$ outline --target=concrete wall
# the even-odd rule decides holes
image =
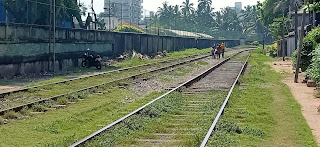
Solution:
[[[165,50],[169,52],[183,50],[189,48],[207,48],[211,46],[215,43],[225,42],[227,47],[233,47],[241,44],[239,40],[215,40],[205,39],[187,38],[167,36],[161,36],[145,34],[125,33],[73,29],[58,28],[56,31],[56,44],[55,48],[56,58],[56,70],[65,70],[71,68],[78,67],[80,64],[82,56],[89,47],[93,53],[105,56],[117,56],[125,52],[134,50],[143,54],[154,55],[157,53]],[[52,48],[49,50],[49,29],[46,27],[36,27],[32,26],[7,24],[0,23],[0,78],[33,73],[48,72],[51,64],[53,52]]]

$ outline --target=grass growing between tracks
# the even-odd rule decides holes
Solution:
[[[197,94],[187,95],[177,92],[175,92],[167,96],[156,102],[138,114],[128,119],[89,142],[84,145],[86,146],[104,147],[113,146],[185,146],[199,146],[215,116],[217,114],[218,110],[226,95],[226,92],[216,91],[210,91],[212,92]],[[200,108],[195,110],[189,107],[183,107],[188,105],[192,102],[196,101],[199,99],[211,99]],[[160,144],[154,144],[142,141],[140,141],[146,139],[164,140],[164,142]],[[174,134],[165,137],[157,134]],[[181,114],[189,117],[180,118]],[[179,119],[185,119],[180,121]]]
[[[209,140],[209,146],[298,146],[317,146],[316,142],[313,137],[310,129],[301,113],[300,105],[296,101],[291,93],[289,88],[285,84],[281,82],[282,76],[271,68],[267,63],[273,60],[272,58],[260,54],[261,50],[255,50],[249,60],[249,63],[252,67],[247,75],[243,76],[240,81],[246,85],[236,87],[223,116],[219,121],[217,126],[217,130]]]
[[[161,67],[166,65],[169,63],[160,63],[158,64],[146,67],[140,67],[136,69],[132,69],[125,71],[110,73],[95,77],[87,78],[69,82],[59,84],[49,85],[38,88],[33,88],[25,92],[21,92],[13,94],[7,97],[5,101],[0,105],[0,109],[5,109],[9,108],[34,101],[39,100],[39,98],[47,98],[56,95],[67,93],[74,90],[77,90],[96,85],[101,84],[101,80],[106,82],[127,77],[136,74],[140,73],[141,71],[145,71]],[[196,49],[188,49],[188,50],[170,53],[172,54],[168,57],[164,59],[174,58],[177,58],[189,55],[202,54],[206,53],[209,49],[198,50]],[[131,59],[118,64],[122,67],[139,65],[144,63],[137,63],[134,61],[149,62],[153,62],[163,60],[163,59],[155,59],[143,61],[142,60]],[[39,85],[46,84],[52,82],[56,82],[61,78],[58,78],[47,81],[43,81],[38,83],[32,85]],[[181,62],[181,59],[178,61]]]
[[[101,91],[102,93],[87,94],[87,97],[77,101],[77,103],[70,105],[64,109],[55,110],[51,110],[43,114],[37,114],[32,117],[21,120],[12,121],[8,124],[0,127],[0,146],[10,147],[11,146],[67,146],[79,139],[83,138],[134,110],[140,107],[154,98],[162,94],[164,92],[154,92],[148,95],[140,97],[135,96],[133,93],[125,88],[118,88],[113,85],[109,85],[110,87],[96,89],[95,92]],[[46,109],[38,105],[36,109]]]

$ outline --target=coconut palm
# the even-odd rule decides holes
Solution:
[[[193,8],[194,4],[189,2],[191,1],[190,0],[186,0],[185,3],[184,1],[180,7],[181,7],[182,14],[184,18],[186,18],[192,14],[195,10],[194,6]]]

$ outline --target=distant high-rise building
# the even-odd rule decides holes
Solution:
[[[242,2],[235,2],[235,11],[238,13],[240,13],[242,9]]]
[[[142,17],[142,4],[143,0],[105,0],[105,7],[104,7],[107,18],[109,15],[109,10],[112,18],[113,17],[114,17],[132,22],[133,23],[138,24],[140,20]],[[110,10],[109,8],[110,5]]]

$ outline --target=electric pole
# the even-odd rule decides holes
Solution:
[[[55,72],[55,63],[56,59],[55,52],[56,35],[56,0],[53,0],[53,72]]]
[[[294,82],[297,83],[298,83],[299,74],[300,64],[301,58],[301,54],[303,46],[303,40],[305,33],[304,29],[305,23],[305,16],[306,10],[303,10],[302,19],[301,31],[300,35],[299,44],[299,48],[297,57],[296,66],[295,77]]]
[[[109,25],[108,23],[109,27],[109,31],[111,31],[111,4],[110,0],[109,1]]]

